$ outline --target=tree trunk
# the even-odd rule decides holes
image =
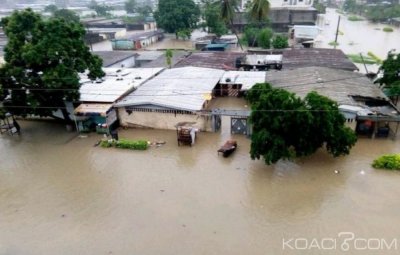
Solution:
[[[242,51],[243,51],[243,48],[239,38],[235,30],[233,23],[233,19],[230,20],[231,25],[231,29],[232,31],[235,35],[238,41],[238,43]]]

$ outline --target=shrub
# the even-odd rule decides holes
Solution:
[[[122,139],[118,141],[117,141],[115,146],[118,148],[128,149],[137,150],[145,150],[148,148],[148,144],[147,141],[141,140],[134,141]]]
[[[243,40],[247,42],[245,43],[249,46],[254,47],[258,45],[257,42],[257,35],[259,34],[260,30],[257,28],[251,27],[247,27],[244,32]]]
[[[383,30],[385,32],[393,32],[394,31],[393,28],[389,27],[384,27]]]
[[[273,48],[278,49],[283,49],[288,47],[289,46],[288,42],[288,38],[287,37],[278,35],[279,36],[277,36],[273,39],[272,44]]]
[[[373,161],[372,166],[375,168],[385,169],[392,170],[400,170],[400,154],[392,154],[388,155],[384,155],[378,158]]]
[[[348,19],[350,21],[363,21],[364,19],[360,17],[353,15],[351,16],[349,16]]]
[[[103,140],[100,142],[100,146],[104,148],[109,148],[113,146],[114,145],[112,141],[108,140]]]
[[[328,45],[333,46],[337,46],[340,44],[338,42],[332,41],[328,43],[330,44]]]
[[[261,30],[257,37],[257,41],[259,46],[264,49],[269,49],[271,46],[271,40],[273,36],[273,32],[271,29],[267,28]]]

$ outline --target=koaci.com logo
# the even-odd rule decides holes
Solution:
[[[345,252],[353,250],[398,250],[398,240],[395,238],[391,239],[381,238],[362,238],[358,237],[352,232],[339,232],[337,237],[320,238],[311,238],[313,239],[305,238],[283,238],[282,249],[285,250],[339,250]]]

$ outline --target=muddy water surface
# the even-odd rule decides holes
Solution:
[[[216,149],[230,136],[229,132],[215,133],[200,133],[196,145],[177,147],[175,131],[135,130],[120,131],[120,137],[167,141],[166,145],[139,152],[92,147],[101,137],[91,133],[86,139],[77,137],[58,124],[42,122],[21,122],[23,133],[21,137],[0,136],[0,254],[55,254],[59,255],[86,254],[305,254],[341,254],[339,250],[322,252],[317,250],[297,251],[282,250],[282,238],[336,238],[339,232],[352,231],[359,237],[400,238],[400,201],[400,173],[373,170],[370,166],[371,160],[382,153],[399,152],[400,146],[396,141],[360,139],[349,157],[334,159],[322,151],[308,158],[290,162],[281,162],[273,166],[265,166],[262,162],[249,159],[249,140],[243,136],[235,136],[239,145],[238,150],[229,158],[217,157]],[[352,251],[351,254],[397,254],[398,251],[362,252]],[[341,174],[333,174],[334,170],[339,170]]]

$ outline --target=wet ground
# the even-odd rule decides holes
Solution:
[[[273,166],[265,166],[262,161],[252,161],[249,157],[249,140],[243,136],[234,136],[240,146],[229,159],[218,156],[216,151],[230,136],[229,132],[215,133],[200,133],[195,146],[177,146],[175,131],[145,130],[121,130],[119,136],[127,138],[167,141],[165,146],[153,147],[146,151],[130,151],[92,147],[102,136],[91,134],[85,138],[66,132],[64,126],[55,123],[22,121],[23,134],[19,137],[0,135],[0,254],[72,254],[282,254],[342,254],[339,250],[324,251],[316,250],[302,251],[282,250],[282,238],[336,238],[340,231],[353,231],[357,237],[398,238],[400,234],[399,173],[371,169],[370,164],[375,157],[384,153],[398,152],[400,147],[397,141],[360,139],[350,156],[333,159],[322,150],[310,157],[292,162],[280,162]],[[348,254],[398,254],[397,251],[352,251]]]

